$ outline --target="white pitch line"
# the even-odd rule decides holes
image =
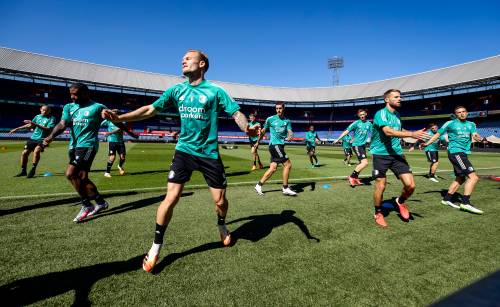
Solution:
[[[78,196],[76,192],[66,192],[64,193],[41,194],[35,195],[9,196],[0,197],[0,201],[3,200],[14,200],[36,198],[43,198],[65,196]],[[166,190],[166,186],[161,187],[142,188],[132,189],[126,189],[104,190],[98,191],[102,194],[106,193],[135,192],[157,191]],[[299,182],[307,180],[321,180],[342,179],[346,179],[348,176],[330,176],[328,177],[320,177],[300,178],[290,179],[289,182]],[[253,181],[238,182],[232,183],[228,183],[228,186],[240,186],[244,185],[255,184],[256,182],[255,180]],[[193,185],[186,185],[183,189],[190,189],[205,188],[208,186],[205,184],[195,184]],[[493,167],[489,168],[475,168],[475,170],[489,170],[500,169],[500,167]],[[266,181],[266,183],[279,183],[283,181],[279,179]],[[443,170],[438,170],[437,173],[440,173],[454,171],[451,169],[447,169]],[[427,172],[413,172],[413,174],[418,175],[423,174],[427,174]],[[367,178],[370,176],[359,176],[362,178]],[[394,175],[393,173],[389,173],[389,175]]]

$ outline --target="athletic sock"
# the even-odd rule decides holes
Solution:
[[[401,196],[397,198],[398,203],[400,204],[404,204],[407,199],[405,197]]]
[[[122,168],[125,162],[125,159],[122,160],[121,158],[119,161],[119,167]]]
[[[287,189],[288,187],[288,185],[283,185],[283,189]]]
[[[318,160],[316,156],[314,155],[313,157],[316,163],[318,162]]]
[[[256,166],[257,161],[255,159],[253,162],[254,167],[255,166]]]
[[[81,201],[82,205],[86,207],[91,207],[92,205],[89,199],[87,198],[82,198]]]
[[[225,216],[223,217],[219,215],[217,215],[217,225],[225,225],[225,218],[226,218]]]
[[[38,162],[36,163],[32,163],[32,168],[36,169]]]
[[[158,255],[162,246],[162,244],[153,243],[148,253],[149,258],[150,257],[153,257]]]
[[[105,200],[104,199],[99,193],[97,193],[94,199],[95,199],[96,203],[100,205],[101,205],[105,204]]]
[[[353,171],[351,175],[352,178],[358,178],[359,172],[355,171]]]
[[[163,244],[163,240],[166,229],[167,228],[166,225],[162,225],[156,224],[155,229],[154,244],[159,244],[159,245]]]
[[[257,184],[257,185],[262,186],[263,184],[260,180]]]
[[[108,161],[107,163],[106,172],[109,173],[110,173],[113,163],[113,161]]]
[[[470,195],[463,195],[462,198],[463,203],[467,205],[468,204],[470,204]]]
[[[382,213],[382,209],[381,206],[376,206],[374,207],[375,211],[375,214],[380,213]]]
[[[447,201],[451,201],[453,196],[453,194],[447,193],[444,198],[443,200]]]
[[[21,168],[21,172],[24,173],[28,172],[27,171],[27,167],[25,166]]]

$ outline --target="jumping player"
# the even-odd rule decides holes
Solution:
[[[311,125],[308,132],[306,133],[305,137],[306,149],[311,165],[312,169],[313,168],[320,165],[319,164],[316,154],[316,146],[317,142],[321,142],[321,140],[318,136],[313,125]],[[313,161],[314,158],[314,163]]]
[[[73,83],[69,89],[70,95],[73,102],[64,106],[61,120],[52,131],[44,140],[44,145],[50,144],[54,138],[69,128],[71,138],[69,144],[69,162],[67,166],[65,174],[67,178],[81,198],[82,206],[80,210],[73,221],[78,223],[83,221],[87,217],[94,215],[99,212],[108,208],[108,204],[99,193],[96,186],[89,178],[89,173],[93,161],[98,150],[99,141],[98,134],[101,122],[104,115],[102,111],[107,107],[90,99],[88,87],[84,84],[80,83]],[[91,200],[95,200],[96,206],[92,205]]]
[[[345,131],[333,142],[336,143],[346,135],[353,131],[354,135],[352,143],[352,147],[358,159],[359,163],[355,168],[351,175],[347,177],[348,181],[351,186],[362,185],[362,184],[358,177],[361,171],[368,166],[368,160],[366,154],[366,145],[369,133],[372,129],[372,123],[367,120],[367,110],[363,109],[359,109],[357,112],[359,119],[349,125]]]
[[[284,195],[295,196],[297,193],[290,189],[288,185],[289,174],[292,166],[291,162],[284,150],[285,140],[290,141],[292,140],[293,136],[291,125],[291,121],[284,116],[285,107],[283,102],[277,102],[275,105],[276,115],[267,118],[256,145],[257,147],[267,131],[270,131],[269,151],[271,156],[271,162],[269,167],[255,187],[256,192],[260,195],[265,195],[262,191],[262,186],[273,174],[277,169],[278,164],[283,164],[283,183],[282,192]]]
[[[110,120],[106,120],[101,123],[101,127],[107,127],[108,132],[104,132],[107,137],[108,145],[108,160],[106,168],[106,172],[104,173],[104,177],[111,178],[110,172],[113,164],[116,158],[117,152],[119,156],[119,160],[118,169],[120,175],[124,175],[125,171],[123,166],[125,162],[126,156],[126,148],[124,143],[123,134],[123,130],[115,125]]]
[[[232,116],[241,130],[247,132],[247,119],[239,110],[238,104],[228,95],[224,89],[203,78],[209,67],[208,57],[203,52],[196,50],[188,50],[182,60],[182,71],[188,80],[168,88],[154,103],[125,114],[119,115],[110,110],[106,111],[106,117],[114,122],[143,120],[151,117],[169,107],[175,107],[179,111],[181,123],[181,130],[168,177],[167,193],[157,210],[155,231],[153,244],[143,260],[143,269],[148,272],[152,271],[157,261],[167,227],[172,217],[173,211],[180,198],[185,183],[189,181],[193,171],[198,170],[202,173],[209,187],[215,205],[217,216],[217,224],[221,240],[224,246],[229,246],[231,242],[231,235],[225,223],[226,216],[228,211],[228,201],[226,197],[227,182],[222,161],[218,149],[218,113],[221,109]]]
[[[468,113],[465,107],[461,106],[457,106],[454,111],[456,118],[445,123],[432,137],[425,145],[429,146],[436,142],[443,133],[448,133],[448,157],[454,169],[455,179],[451,184],[446,195],[441,203],[451,207],[478,214],[483,214],[483,211],[473,206],[470,202],[470,198],[475,186],[479,179],[468,157],[471,153],[471,146],[472,140],[479,141],[483,140],[477,132],[475,123],[467,120]],[[460,205],[457,205],[452,202],[453,195],[463,183],[464,185],[464,193]]]
[[[256,121],[255,115],[253,113],[249,115],[248,129],[249,133],[249,141],[251,148],[251,153],[253,157],[253,162],[252,171],[256,170],[257,163],[259,164],[259,168],[262,169],[263,167],[258,153],[258,149],[255,145],[258,139],[260,132],[261,127],[260,123]],[[253,131],[253,133],[249,132]]]
[[[32,120],[24,120],[25,125],[12,129],[9,133],[14,133],[19,130],[35,128],[31,137],[27,142],[21,155],[21,171],[15,177],[27,176],[27,178],[33,178],[36,172],[36,168],[41,158],[41,154],[44,150],[43,139],[51,132],[55,125],[56,120],[54,116],[50,115],[51,111],[49,106],[43,104],[40,108],[40,114],[35,116]],[[31,152],[33,152],[32,163],[32,167],[29,173],[26,172],[27,168],[28,159]]]
[[[345,165],[350,166],[350,159],[351,159],[353,154],[352,151],[352,136],[351,138],[350,134],[347,134],[342,138],[341,138],[343,150],[344,152],[345,158],[343,161]]]
[[[381,207],[384,192],[386,185],[386,172],[390,169],[401,181],[403,185],[403,189],[400,196],[395,199],[397,205],[402,218],[407,220],[411,217],[407,206],[405,202],[413,193],[415,189],[415,182],[409,165],[404,156],[400,141],[401,138],[410,137],[417,139],[429,139],[429,135],[423,129],[413,132],[402,129],[399,113],[397,111],[401,105],[401,92],[396,89],[390,89],[384,93],[384,99],[386,107],[378,111],[374,117],[370,151],[373,157],[373,171],[372,175],[375,179],[374,200],[375,211],[374,218],[377,224],[383,227],[387,227]]]

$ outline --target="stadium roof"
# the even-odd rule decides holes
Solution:
[[[500,55],[491,57],[453,66],[401,77],[367,83],[332,87],[297,88],[276,87],[213,81],[223,87],[234,97],[240,99],[295,102],[326,102],[345,101],[378,97],[389,88],[398,88],[404,93],[422,91],[448,87],[459,84],[475,83],[500,78]],[[0,70],[11,72],[18,72],[53,78],[82,81],[98,84],[153,91],[162,91],[175,84],[184,81],[182,77],[134,70],[60,58],[7,48],[0,47]]]

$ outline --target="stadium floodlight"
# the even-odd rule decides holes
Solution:
[[[328,69],[333,69],[333,78],[332,85],[334,86],[339,85],[339,69],[344,67],[344,61],[343,57],[340,57],[336,56],[331,58],[329,58],[327,63],[328,65]]]

